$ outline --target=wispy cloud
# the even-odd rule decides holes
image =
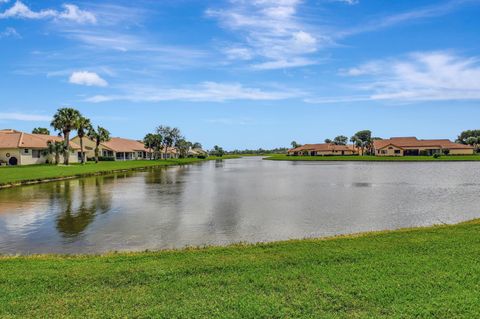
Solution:
[[[258,101],[267,100],[282,100],[300,96],[304,93],[293,90],[265,90],[257,88],[245,87],[238,83],[228,83],[204,82],[197,85],[184,88],[168,88],[145,86],[126,86],[121,94],[107,95],[98,95],[90,97],[86,101],[95,103],[122,100],[134,102],[152,102],[171,101],[175,100],[179,101],[202,102],[222,102],[234,100],[254,100]]]
[[[7,120],[28,121],[49,121],[51,120],[51,116],[39,115],[20,113],[0,113],[0,120]]]
[[[71,4],[63,4],[64,11],[59,11],[52,9],[44,9],[37,11],[31,9],[21,1],[16,1],[14,5],[6,10],[2,13],[0,13],[0,19],[14,18],[29,19],[48,19],[48,18],[60,20],[70,21],[78,23],[96,23],[96,18],[94,14],[90,12],[85,10],[81,10],[78,6]]]
[[[347,96],[307,99],[306,102],[313,103],[325,103],[381,100],[404,101],[480,100],[480,57],[464,57],[445,52],[410,53],[405,59],[391,59],[372,61],[348,70],[342,70],[342,75],[362,78],[362,82],[356,86],[357,90],[365,93],[357,96]]]
[[[425,19],[438,17],[446,15],[468,4],[479,4],[480,0],[450,0],[450,1],[428,6],[418,7],[413,10],[385,16],[378,18],[370,18],[369,22],[339,31],[335,37],[340,38],[354,35],[362,33],[377,31],[386,28]]]
[[[238,32],[242,39],[241,43],[234,44],[233,49],[228,47],[224,50],[229,59],[252,60],[252,67],[259,69],[272,69],[305,66],[319,62],[310,56],[330,40],[327,36],[314,34],[310,31],[311,27],[300,19],[296,13],[301,2],[300,0],[258,0],[254,1],[240,0],[231,0],[228,7],[221,9],[210,9],[206,11],[207,16],[218,19],[224,27],[234,32]]]
[[[8,26],[5,30],[0,32],[0,38],[10,37],[17,38],[21,38],[21,35],[17,32],[15,28],[9,27]]]
[[[73,84],[83,85],[88,86],[95,86],[104,87],[108,86],[108,82],[102,78],[96,73],[95,72],[83,71],[77,71],[72,73],[69,79],[69,82]]]

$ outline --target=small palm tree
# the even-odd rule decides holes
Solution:
[[[79,138],[81,151],[81,163],[85,165],[85,157],[83,140],[84,138],[92,128],[92,126],[90,120],[82,116],[81,116],[77,119],[76,126],[77,134]]]
[[[90,129],[87,134],[90,139],[94,141],[95,141],[96,146],[95,147],[95,162],[98,163],[99,157],[99,147],[101,143],[106,142],[110,140],[110,132],[104,128],[99,126],[98,126],[96,131],[92,126]]]
[[[62,154],[64,146],[62,142],[56,141],[48,141],[47,144],[47,149],[46,154],[50,155],[54,155],[55,159],[55,164],[58,165],[60,161],[60,155]]]
[[[63,154],[64,158],[64,164],[67,165],[69,164],[69,144],[70,140],[69,137],[71,131],[76,129],[76,124],[81,115],[79,111],[75,109],[71,108],[61,108],[57,110],[57,111],[52,120],[51,125],[54,129],[59,131],[63,134],[64,142]]]

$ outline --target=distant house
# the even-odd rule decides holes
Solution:
[[[410,156],[427,155],[431,156],[437,154],[447,153],[451,155],[471,155],[475,152],[472,146],[455,143],[447,139],[440,139],[428,140],[418,139],[415,137],[396,137],[388,139],[373,141],[375,156]]]
[[[209,154],[206,151],[200,148],[190,148],[188,151],[188,156],[193,157],[202,156],[206,156]]]
[[[48,142],[54,142],[58,141],[63,142],[63,138],[58,136],[54,136],[38,134],[32,134],[14,130],[12,129],[4,129],[0,131],[0,162],[6,163],[9,165],[19,165],[42,164],[54,161],[54,155],[47,154]],[[70,141],[70,148],[71,148],[69,160],[70,163],[74,163],[78,162],[76,151],[81,148],[75,143]],[[60,157],[60,161],[63,162],[63,153]]]
[[[302,146],[288,150],[286,154],[293,156],[318,156],[339,155],[352,155],[357,154],[356,150],[353,146],[345,145],[337,145],[329,143],[323,144],[306,144]]]
[[[99,146],[99,156],[112,158],[119,161],[130,160],[134,160],[151,159],[151,150],[145,147],[144,143],[140,141],[117,137],[113,137],[109,141],[101,143]],[[95,142],[85,137],[83,140],[85,155],[86,153],[87,158],[93,158],[95,155]],[[176,148],[168,148],[166,155],[163,149],[161,153],[161,158],[178,158],[178,153]],[[72,139],[76,144],[80,144],[79,138],[78,136]],[[80,150],[78,153],[78,158],[82,157]]]

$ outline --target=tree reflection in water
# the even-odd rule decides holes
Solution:
[[[73,181],[66,181],[62,184],[58,183],[55,192],[55,196],[62,206],[61,213],[57,218],[56,225],[57,230],[66,238],[75,238],[84,233],[87,228],[94,220],[96,215],[107,213],[111,207],[111,193],[104,190],[104,183],[109,180],[104,177],[96,177],[94,178],[82,179],[78,180],[78,187],[73,186]],[[93,190],[89,184],[95,183]]]

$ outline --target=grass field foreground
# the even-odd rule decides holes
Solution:
[[[480,221],[473,221],[464,224],[374,233],[328,239],[312,239],[246,246],[239,245],[174,251],[115,254],[100,256],[41,256],[0,258],[0,318],[90,318],[94,317],[235,318],[479,318],[480,312]]]
[[[117,171],[126,170],[132,170],[153,167],[179,165],[191,164],[205,161],[205,159],[190,158],[180,159],[158,160],[152,161],[148,160],[126,161],[110,161],[100,162],[97,164],[90,162],[84,165],[79,164],[75,164],[67,166],[59,165],[35,165],[7,167],[0,167],[0,186],[6,186],[6,185],[27,183],[53,179],[58,179],[70,177],[79,177],[97,174],[104,174]],[[206,160],[238,158],[237,156],[225,156],[221,158],[210,156]]]
[[[454,161],[480,161],[480,155],[470,155],[440,156],[439,158],[435,158],[432,156],[404,156],[400,157],[364,156],[298,156],[276,155],[264,157],[264,159],[268,160],[289,161],[365,161],[388,162],[394,161],[397,162],[431,162]]]

